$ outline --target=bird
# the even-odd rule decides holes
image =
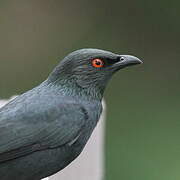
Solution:
[[[62,60],[42,83],[30,90],[18,96],[0,109],[0,180],[38,180],[53,175],[67,166],[80,155],[98,122],[102,111],[102,100],[105,89],[112,76],[119,70],[132,65],[141,64],[141,60],[134,56],[126,55],[121,55],[104,50],[89,48],[85,48],[70,53]]]

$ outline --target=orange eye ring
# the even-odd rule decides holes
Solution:
[[[97,59],[93,59],[92,62],[92,66],[98,68],[100,68],[104,66],[104,64],[103,60],[96,58]]]

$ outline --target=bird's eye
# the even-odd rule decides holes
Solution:
[[[104,65],[104,61],[100,59],[96,58],[98,59],[93,59],[92,62],[92,66],[98,68],[105,66]]]

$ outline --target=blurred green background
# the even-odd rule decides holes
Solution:
[[[108,108],[107,123],[106,146],[106,180],[180,180],[180,174],[180,92],[180,0],[153,0],[149,1],[143,0],[100,1],[90,0],[68,1],[54,0],[50,1],[46,0],[33,0],[29,1],[19,0],[14,1],[6,0],[0,0],[0,98],[6,98],[15,94],[19,94],[33,87],[42,82],[56,65],[67,53],[80,48],[91,47],[109,50],[121,54],[130,54],[135,55],[143,60],[144,64],[140,66],[128,68],[120,72],[113,78],[106,91],[105,96]]]

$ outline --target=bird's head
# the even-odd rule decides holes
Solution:
[[[82,49],[73,52],[66,56],[59,64],[54,70],[51,74],[49,78],[52,81],[59,82],[63,81],[68,83],[68,81],[77,84],[77,86],[82,88],[85,89],[85,88],[90,90],[94,89],[97,91],[101,92],[103,94],[105,88],[109,79],[111,78],[114,73],[121,69],[132,65],[141,64],[142,62],[141,60],[136,57],[128,55],[121,55],[117,54],[107,51],[96,49]]]

